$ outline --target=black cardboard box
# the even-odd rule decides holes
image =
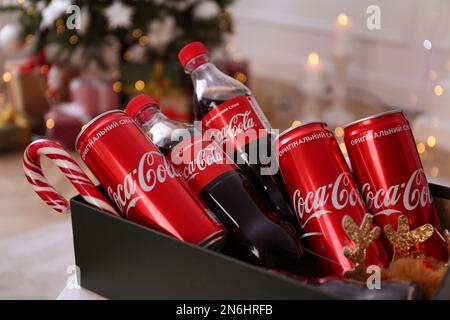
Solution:
[[[232,258],[220,253],[213,252],[175,239],[159,232],[120,218],[105,214],[85,203],[80,195],[71,200],[72,223],[76,264],[80,269],[80,285],[107,298],[118,299],[335,299],[339,297],[329,295],[319,289]],[[450,188],[431,184],[430,185],[443,224],[446,228],[450,228]],[[450,299],[450,276],[448,271],[434,297],[438,299]]]

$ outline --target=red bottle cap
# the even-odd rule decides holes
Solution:
[[[191,42],[185,46],[180,50],[178,55],[180,63],[182,64],[183,68],[184,68],[189,61],[198,56],[204,54],[208,53],[208,50],[205,45],[201,42]]]
[[[160,109],[158,101],[154,98],[150,96],[143,94],[142,94],[135,97],[129,101],[124,111],[131,117],[135,117],[138,112],[143,108],[150,105],[156,105],[158,109]]]

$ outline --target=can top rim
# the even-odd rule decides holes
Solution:
[[[121,113],[125,114],[122,110],[117,109],[113,110],[107,111],[97,116],[90,120],[87,124],[83,125],[82,129],[80,131],[75,140],[75,148],[78,152],[78,147],[77,147],[79,139],[84,132],[94,123],[98,120],[109,114],[114,113]]]
[[[277,136],[274,139],[272,143],[273,144],[275,144],[278,139],[282,136],[290,132],[295,129],[311,124],[323,124],[328,125],[324,122],[322,121],[310,120],[312,121],[307,121],[296,126],[291,127],[285,130]]]
[[[379,113],[374,115],[368,116],[358,120],[356,120],[347,124],[343,126],[344,129],[356,124],[362,122],[380,117],[391,114],[398,113],[402,113],[402,110],[397,108],[398,109],[395,109]]]

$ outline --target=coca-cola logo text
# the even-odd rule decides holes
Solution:
[[[394,213],[401,213],[397,210],[391,208],[399,203],[399,202],[403,204],[403,208],[408,211],[411,211],[415,209],[419,206],[424,207],[432,203],[432,198],[428,187],[423,169],[416,169],[411,175],[407,182],[405,182],[385,188],[381,188],[377,190],[372,190],[370,184],[366,183],[362,186],[362,190],[367,206],[372,210],[375,215],[388,215]]]
[[[293,194],[292,201],[294,208],[302,227],[303,228],[310,220],[332,212],[332,211],[323,208],[329,203],[337,210],[341,210],[348,206],[355,206],[358,202],[363,203],[360,195],[356,188],[352,188],[350,185],[352,178],[351,173],[345,172],[339,175],[333,183],[328,184],[321,186],[315,190],[307,192],[305,195],[302,195],[300,190],[296,189]],[[305,220],[303,218],[306,213],[309,217]]]
[[[233,115],[229,120],[228,123],[219,130],[217,129],[210,129],[208,133],[218,141],[221,142],[225,142],[228,137],[233,138],[239,137],[243,134],[249,131],[249,129],[253,129],[256,125],[255,120],[252,116],[251,112],[247,110],[247,111]]]
[[[190,154],[196,151],[195,145],[191,144],[189,148],[185,148],[186,151],[189,158],[189,162],[185,162],[182,168],[177,170],[177,173],[182,176],[185,180],[189,181],[195,178],[199,173],[216,164],[221,164],[225,163],[224,153],[213,143],[212,143],[207,146],[199,150],[194,154]],[[178,162],[175,157],[171,160],[175,163],[179,163]],[[184,153],[183,158],[185,158],[186,153]]]
[[[175,177],[174,169],[161,153],[157,151],[152,151],[143,154],[140,160],[137,168],[135,168],[125,176],[123,182],[118,184],[114,190],[110,187],[108,187],[108,193],[110,197],[121,211],[128,217],[129,210],[135,206],[142,196],[136,195],[137,185],[145,192],[150,192],[156,188],[160,184],[164,183],[167,179]]]

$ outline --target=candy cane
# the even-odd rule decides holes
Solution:
[[[70,181],[79,192],[86,202],[99,209],[114,215],[118,216],[116,211],[74,160],[69,153],[65,151],[59,143],[49,140],[41,139],[30,144],[26,149],[24,153],[23,164],[25,176],[32,187],[39,197],[56,212],[61,213],[69,211],[69,201],[60,195],[49,183],[42,171],[40,160],[40,156],[44,155],[50,159]]]

